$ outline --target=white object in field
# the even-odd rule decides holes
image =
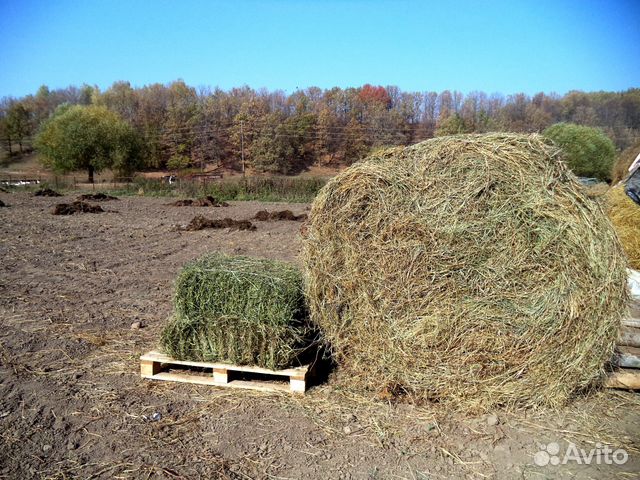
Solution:
[[[640,271],[635,270],[631,269],[627,269],[628,275],[628,286],[632,297],[636,300],[640,300]]]
[[[630,166],[628,171],[630,172],[634,171],[636,167],[640,166],[640,152]]]

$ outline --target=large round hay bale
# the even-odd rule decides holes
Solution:
[[[295,365],[311,342],[310,338],[312,330],[309,326],[304,297],[301,272],[295,267],[283,262],[239,256],[228,256],[221,254],[209,254],[186,265],[179,274],[175,284],[174,314],[162,332],[161,341],[163,351],[174,358],[185,360],[224,362],[241,365],[256,365],[271,369]]]
[[[341,378],[353,388],[390,395],[406,395],[417,401],[432,401],[463,410],[482,410],[495,406],[560,405],[574,394],[597,383],[610,356],[627,299],[625,259],[610,223],[598,203],[590,199],[561,160],[559,151],[537,135],[491,134],[436,138],[416,145],[382,151],[336,175],[320,192],[313,205],[304,244],[303,258],[307,277],[307,295],[313,320],[319,324],[344,373]]]

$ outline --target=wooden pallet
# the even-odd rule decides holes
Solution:
[[[272,370],[259,367],[230,365],[230,364],[176,360],[157,351],[152,351],[140,357],[141,365],[141,377],[149,379],[181,382],[226,387],[250,389],[264,391],[280,391],[305,394],[306,389],[306,381],[309,368],[308,366],[279,370]],[[186,371],[172,372],[165,371],[173,366],[192,367],[208,370],[212,370],[212,374],[198,375]],[[288,383],[280,381],[246,380],[235,379],[232,377],[247,374],[258,374],[266,378],[270,377],[274,380],[279,380],[283,377],[288,378]]]

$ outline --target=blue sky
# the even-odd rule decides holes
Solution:
[[[292,91],[314,85],[324,88],[358,86],[366,83],[397,86],[408,91],[455,89],[465,92],[480,90],[509,94],[522,91],[531,94],[539,91],[563,93],[570,90],[620,90],[640,86],[640,0],[579,1],[547,0],[525,1],[307,1],[279,0],[218,2],[214,1],[70,0],[46,1],[0,0],[0,96],[33,93],[42,83],[54,88],[87,83],[105,89],[116,80],[128,80],[135,86],[181,78],[192,86],[218,86],[225,89],[243,85]]]

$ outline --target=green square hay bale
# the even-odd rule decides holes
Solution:
[[[301,271],[291,265],[277,261],[219,254],[209,254],[186,265],[177,278],[174,301],[175,313],[163,331],[161,341],[164,352],[178,360],[215,361],[244,365],[255,365],[272,369],[285,367],[299,362],[301,355],[311,344],[312,330],[309,326],[304,301]]]

